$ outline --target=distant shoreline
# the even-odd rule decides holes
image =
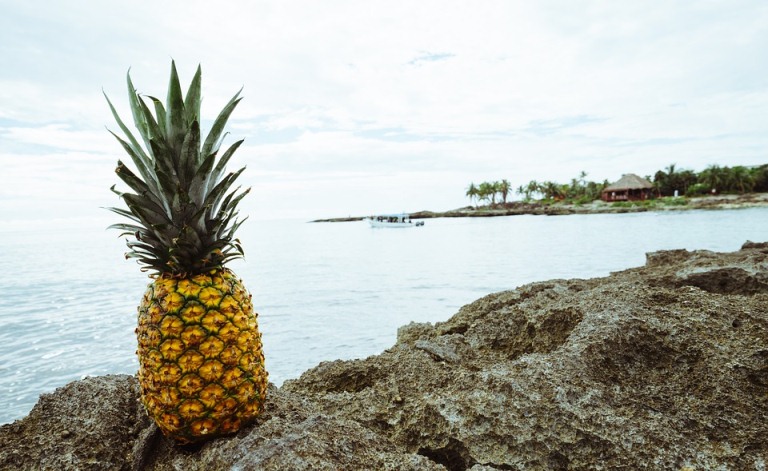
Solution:
[[[716,210],[721,209],[736,209],[754,207],[768,207],[768,193],[747,193],[696,197],[660,198],[643,201],[608,203],[598,200],[585,204],[579,204],[556,202],[510,202],[505,204],[501,203],[488,206],[470,206],[441,212],[427,211],[420,211],[409,213],[412,219],[448,218],[453,217],[490,217],[520,215],[554,215],[587,214],[628,213],[635,212],[706,209]],[[314,220],[309,222],[351,222],[364,220],[367,216],[349,216]]]

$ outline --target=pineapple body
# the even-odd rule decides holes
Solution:
[[[190,443],[216,436],[233,433],[256,417],[264,408],[268,377],[264,364],[261,338],[250,296],[238,278],[230,270],[223,268],[188,277],[161,275],[150,284],[140,304],[137,329],[139,366],[138,374],[142,402],[163,433],[181,443]]]

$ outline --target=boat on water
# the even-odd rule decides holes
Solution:
[[[367,220],[371,227],[380,228],[399,228],[423,226],[425,221],[411,221],[411,220],[408,214],[402,213],[403,214],[379,215],[371,216],[365,219]]]

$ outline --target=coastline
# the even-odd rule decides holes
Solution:
[[[585,204],[579,204],[556,202],[518,202],[500,203],[490,206],[470,206],[444,211],[433,211],[425,210],[408,213],[411,219],[447,218],[456,217],[491,217],[521,215],[557,215],[622,213],[656,211],[679,211],[699,209],[715,210],[726,209],[737,209],[755,207],[768,207],[768,193],[747,193],[696,197],[662,198],[652,200],[632,202],[608,203],[598,200]],[[309,221],[314,223],[321,222],[353,222],[362,220],[367,216],[351,216],[343,217],[319,219]]]
[[[405,324],[398,329],[396,344],[379,354],[360,359],[325,361],[278,387],[270,385],[264,412],[236,435],[218,438],[199,446],[182,447],[163,437],[140,403],[138,380],[129,374],[86,377],[43,395],[27,417],[0,426],[0,469],[142,469],[158,471],[224,469],[395,469],[409,471],[532,469],[594,469],[597,462],[607,469],[763,469],[768,450],[764,412],[768,403],[768,322],[764,314],[768,293],[768,243],[745,242],[738,252],[667,250],[647,253],[645,265],[590,279],[552,279],[486,295],[463,307],[445,322]]]

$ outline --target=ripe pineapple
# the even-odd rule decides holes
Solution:
[[[119,160],[116,170],[119,177],[133,192],[114,191],[125,201],[128,209],[108,208],[133,222],[109,226],[123,231],[129,250],[125,258],[136,258],[153,279],[139,305],[137,329],[140,385],[142,402],[163,433],[181,443],[189,443],[234,432],[257,416],[263,409],[267,385],[261,339],[250,296],[241,282],[224,264],[244,254],[234,234],[241,224],[236,207],[249,190],[230,189],[244,168],[225,175],[225,166],[242,141],[235,142],[217,159],[226,121],[240,100],[238,92],[219,114],[205,140],[200,139],[201,70],[199,66],[184,99],[173,61],[166,105],[156,98],[148,97],[154,106],[154,116],[127,76],[129,99],[135,125],[145,146],[141,147],[107,98],[112,114],[127,140],[112,133],[130,156],[138,176]]]

